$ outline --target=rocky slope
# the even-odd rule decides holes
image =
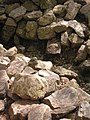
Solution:
[[[83,120],[90,119],[90,57],[90,0],[0,0],[0,62],[0,119],[3,120]]]

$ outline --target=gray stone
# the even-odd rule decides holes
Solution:
[[[9,13],[9,16],[16,20],[16,21],[20,21],[26,12],[26,8],[25,8],[22,6],[19,7],[13,10]]]
[[[22,38],[26,39],[26,21],[21,21],[18,25],[17,29],[16,30],[16,34]]]
[[[6,22],[5,21],[5,25],[9,26],[16,27],[17,25],[15,21],[16,20],[11,19],[13,18],[8,18]]]
[[[6,72],[6,70],[0,70],[0,98],[5,98],[7,91],[8,87],[7,83],[9,80],[9,78]]]
[[[12,85],[11,86],[10,90],[12,94],[15,94],[24,99],[29,99],[36,100],[40,99],[44,97],[48,89],[48,84],[46,80],[44,80],[46,79],[36,74],[30,75],[32,74],[27,75],[29,74],[24,74],[20,73],[22,74],[17,74],[17,76],[16,76],[14,81]]]
[[[77,78],[78,76],[78,74],[71,70],[65,68],[61,66],[56,66],[58,67],[54,67],[53,70],[54,72],[58,74],[62,77],[66,77],[64,76],[71,78]]]
[[[83,14],[88,20],[88,24],[90,27],[90,4],[87,4],[83,6],[80,10],[81,14]]]
[[[60,54],[61,52],[61,48],[60,41],[58,39],[54,38],[53,39],[48,41],[47,43],[47,47],[46,50],[48,54]]]
[[[28,120],[52,120],[51,111],[50,107],[48,105],[42,104],[38,105],[40,104],[35,104],[37,105],[33,105],[30,107],[30,111],[28,115]]]
[[[66,12],[65,6],[63,5],[56,5],[53,9],[54,14],[58,15],[60,17],[64,17]]]
[[[48,11],[46,11],[46,12],[43,16],[38,19],[38,24],[41,26],[45,26],[50,24],[56,20],[56,18],[52,10]]]
[[[32,0],[38,7],[40,4],[40,0]]]
[[[5,10],[5,8],[4,7],[0,7],[0,15],[3,14],[4,14]]]
[[[77,61],[82,61],[86,59],[87,58],[87,54],[86,47],[85,45],[81,45],[77,53],[76,60]]]
[[[77,35],[78,34],[73,33],[69,36],[69,40],[72,46],[73,47],[77,47],[81,45],[84,41],[84,40]]]
[[[70,45],[68,38],[69,36],[68,37],[68,32],[67,31],[61,34],[61,45],[64,46],[69,47]]]
[[[32,40],[38,39],[37,38],[37,33],[36,35],[37,31],[37,28],[38,26],[36,22],[34,21],[28,21],[26,25],[26,38]]]
[[[11,58],[15,57],[16,53],[17,55],[17,48],[15,47],[11,47],[13,48],[8,49],[5,54],[7,57],[13,57]]]
[[[45,40],[52,39],[54,36],[55,38],[55,33],[53,29],[49,24],[48,26],[44,27],[39,27],[37,31],[38,37],[39,39],[43,40],[47,39]]]
[[[28,75],[36,73],[37,71],[32,68],[33,67],[26,66],[24,70],[23,69],[22,74],[24,74]]]
[[[5,12],[8,14],[13,10],[21,6],[17,3],[13,3],[15,4],[9,4],[7,5],[6,3],[5,8]]]
[[[0,21],[3,21],[7,19],[7,18],[6,14],[2,14],[1,16],[0,14]]]
[[[60,21],[52,24],[53,29],[56,33],[60,33],[66,31],[68,27],[68,22],[63,20]]]
[[[48,70],[39,70],[38,74],[40,75],[38,76],[41,76],[45,78],[48,84],[48,89],[47,94],[50,93],[51,93],[57,90],[58,88],[59,90],[60,80],[59,75],[55,73]]]
[[[30,110],[30,107],[34,104],[38,103],[39,102],[35,102],[28,100],[17,100],[19,101],[14,101],[16,102],[12,103],[9,109],[10,120],[17,120],[15,119],[25,120],[26,119],[28,114]]]
[[[66,12],[67,10],[65,18],[67,20],[73,20],[76,16],[81,6],[81,4],[79,4],[73,1],[74,0],[70,0],[64,4],[66,7]]]
[[[39,18],[43,15],[41,11],[39,9],[38,11],[34,11],[27,13],[24,15],[24,19],[29,20],[35,20]]]
[[[85,120],[85,119],[89,120],[90,118],[90,104],[86,101],[82,102],[82,103],[79,107],[77,118],[77,119],[81,120]]]
[[[84,30],[80,23],[75,20],[72,20],[68,22],[68,26],[73,29],[74,29],[77,34],[81,37],[84,37]]]
[[[90,38],[86,43],[86,45],[87,53],[90,54]]]
[[[40,2],[40,8],[42,9],[46,9],[53,8],[57,3],[57,1],[55,0],[44,0],[46,1],[42,0]]]
[[[31,1],[25,1],[22,6],[24,6],[28,12],[36,10],[38,10],[38,6],[36,5]]]
[[[4,111],[5,109],[5,105],[4,100],[0,100],[0,112]]]

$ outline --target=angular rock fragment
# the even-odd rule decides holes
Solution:
[[[67,30],[68,26],[68,22],[63,20],[61,21],[60,21],[56,23],[52,24],[53,30],[57,33],[61,33]]]
[[[26,28],[26,38],[31,40],[35,40],[37,37],[37,33],[36,35],[37,31],[37,28],[38,26],[36,22],[34,21],[29,21],[28,23],[27,21]]]
[[[0,15],[4,14],[5,10],[5,8],[1,6],[0,7]]]
[[[37,71],[32,68],[33,67],[26,66],[24,70],[23,69],[22,74],[27,74],[25,75],[29,74],[28,75],[36,73]]]
[[[5,107],[5,105],[4,100],[0,100],[0,112],[4,111]]]
[[[65,19],[68,20],[73,20],[76,16],[81,6],[81,4],[79,4],[73,1],[74,0],[70,0],[68,1],[64,4],[66,7],[66,14]]]
[[[19,57],[16,57],[15,60],[12,61],[7,69],[7,71],[8,75],[12,76],[18,74],[16,73],[20,73],[25,67],[27,65],[24,60]]]
[[[87,53],[90,54],[90,38],[86,43],[86,45]]]
[[[42,13],[39,9],[38,11],[34,11],[27,13],[24,15],[24,19],[29,20],[35,20],[41,17],[42,15]]]
[[[52,120],[51,111],[50,107],[48,105],[42,104],[38,105],[40,104],[35,104],[37,105],[32,105],[30,109],[30,111],[28,115],[28,120]]]
[[[54,38],[54,39],[48,41],[47,44],[46,52],[49,54],[60,54],[61,52],[61,48],[60,41],[59,40]]]
[[[15,57],[15,56],[17,53],[17,48],[15,47],[11,47],[13,48],[8,49],[5,54],[7,57]]]
[[[77,34],[81,37],[84,37],[84,30],[80,23],[75,20],[72,20],[68,22],[68,26],[73,29],[74,29]]]
[[[52,10],[48,10],[50,11],[46,11],[44,15],[38,19],[38,24],[41,26],[45,26],[50,24],[56,20],[56,18]]]
[[[17,120],[15,119],[25,120],[26,119],[28,114],[30,110],[30,108],[32,105],[33,104],[37,103],[39,102],[35,102],[28,100],[17,100],[19,101],[14,101],[16,102],[12,103],[9,109],[10,120]]]
[[[22,6],[19,7],[13,10],[9,13],[9,16],[16,20],[16,21],[20,21],[26,12],[26,8],[25,8]]]
[[[44,80],[46,79],[36,74],[31,75],[25,74],[27,75],[20,73],[22,74],[18,74],[15,79],[10,89],[12,94],[15,94],[24,99],[30,99],[35,100],[40,99],[44,97],[48,89],[48,84],[46,80]]]
[[[77,53],[76,60],[77,61],[82,61],[86,59],[87,55],[86,46],[85,45],[81,45],[81,46],[78,51]]]
[[[7,83],[9,80],[9,78],[6,72],[6,70],[0,70],[0,98],[4,98],[6,95],[6,94],[8,87]]]
[[[48,84],[48,89],[47,94],[57,90],[60,86],[60,80],[59,75],[55,73],[48,70],[39,70],[38,74],[40,75],[38,76],[41,76],[45,78]]]
[[[89,120],[90,118],[90,104],[86,101],[82,102],[82,103],[79,107],[78,114],[77,115],[77,119],[81,119],[79,120],[84,119],[82,120],[86,119]]]
[[[7,50],[4,48],[2,44],[0,44],[0,56],[3,56]]]
[[[16,27],[17,25],[15,21],[16,20],[11,19],[13,18],[8,18],[6,22],[5,21],[5,25],[9,26]]]
[[[78,77],[78,74],[71,70],[65,68],[61,66],[56,66],[58,67],[54,67],[53,70],[54,72],[58,74],[62,77],[65,77],[74,78]]]
[[[7,19],[7,18],[6,14],[2,14],[1,16],[0,14],[0,21],[3,21]]]
[[[80,67],[80,71],[85,72],[86,70],[86,74],[90,69],[90,60],[85,60],[85,61],[81,63],[79,67]]]
[[[54,14],[60,17],[64,17],[66,12],[65,6],[63,5],[56,5],[53,9]]]
[[[42,9],[46,9],[53,8],[57,3],[57,1],[55,0],[44,0],[46,1],[42,0],[40,2],[40,8]]]
[[[73,33],[69,36],[69,39],[70,43],[71,41],[72,47],[77,47],[81,45],[84,41],[82,38],[80,38],[77,34]]]
[[[39,27],[37,31],[38,37],[40,40],[45,40],[46,39],[47,40],[52,38],[55,37],[55,33],[53,29],[49,24],[48,26],[44,27]]]
[[[25,1],[22,6],[24,6],[28,12],[36,10],[38,10],[38,6],[36,5],[31,1]]]
[[[11,61],[9,61],[11,60],[7,57],[0,56],[0,70],[6,70]]]
[[[61,45],[64,46],[69,47],[70,44],[68,38],[69,37],[67,32],[65,32],[61,34]]]

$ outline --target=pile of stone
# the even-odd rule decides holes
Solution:
[[[80,88],[79,84],[77,83],[78,77],[78,73],[74,70],[68,69],[62,66],[53,66],[52,62],[50,61],[43,61],[39,60],[35,57],[31,58],[27,57],[22,54],[18,53],[17,47],[13,47],[9,49],[8,50],[4,48],[2,44],[0,44],[0,119],[3,120],[57,120],[79,120],[90,119],[90,103],[89,105],[90,99],[90,95]]]

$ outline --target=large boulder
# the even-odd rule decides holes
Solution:
[[[30,109],[30,111],[28,115],[28,120],[52,120],[51,111],[50,107],[48,105],[42,104],[38,105],[40,104],[35,104],[37,105],[32,105]]]
[[[38,19],[38,24],[41,26],[45,26],[51,24],[54,20],[55,22],[56,18],[52,10],[48,10],[50,11],[46,11],[44,15]]]
[[[28,21],[26,25],[26,38],[31,40],[35,40],[37,37],[37,33],[36,35],[37,31],[37,27],[38,27],[36,22],[34,21]]]

